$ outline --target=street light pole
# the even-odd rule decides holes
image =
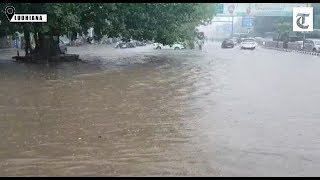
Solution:
[[[233,37],[233,27],[234,17],[232,13],[232,22],[231,33],[231,37]]]
[[[305,30],[303,33],[303,51],[305,48],[305,41],[306,39],[305,34]],[[311,3],[307,3],[307,7],[312,7]]]

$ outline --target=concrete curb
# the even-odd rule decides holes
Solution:
[[[289,52],[295,52],[309,55],[320,56],[320,53],[312,52],[303,51],[299,50],[285,49],[281,48],[269,47],[263,47],[263,48],[275,50]]]

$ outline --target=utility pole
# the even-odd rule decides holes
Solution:
[[[233,29],[234,19],[234,15],[232,13],[232,22],[231,33],[231,37],[233,37]]]
[[[305,48],[305,41],[306,39],[305,34],[305,30],[303,33],[303,51]],[[311,3],[307,3],[307,7],[312,7],[312,4]]]

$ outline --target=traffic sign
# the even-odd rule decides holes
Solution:
[[[242,27],[248,27],[248,28],[253,26],[254,18],[251,17],[247,18],[249,17],[245,18],[242,18]]]
[[[224,8],[223,13],[220,13],[216,15],[218,16],[227,17],[231,15],[235,17],[239,17],[254,16],[254,17],[261,16],[292,16],[292,11],[293,7],[307,7],[308,3],[222,3]],[[230,9],[234,11],[230,15]]]
[[[223,31],[226,32],[231,32],[232,28],[232,24],[224,24],[223,27]]]
[[[233,5],[229,5],[228,8],[228,10],[230,14],[234,14],[233,13],[235,9],[235,5],[231,4]]]
[[[224,9],[224,4],[222,3],[218,3],[216,7],[216,14],[222,14]]]

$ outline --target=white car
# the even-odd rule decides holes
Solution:
[[[249,49],[254,50],[256,48],[257,44],[253,38],[245,38],[241,43],[240,45],[241,49]]]
[[[153,46],[154,49],[171,49],[178,50],[185,49],[185,46],[180,43],[176,43],[172,45],[168,45],[164,46],[163,44],[159,43],[154,43]]]
[[[318,52],[316,53],[320,52],[320,40],[318,39],[308,39],[306,40],[305,41],[305,50],[307,51]]]

